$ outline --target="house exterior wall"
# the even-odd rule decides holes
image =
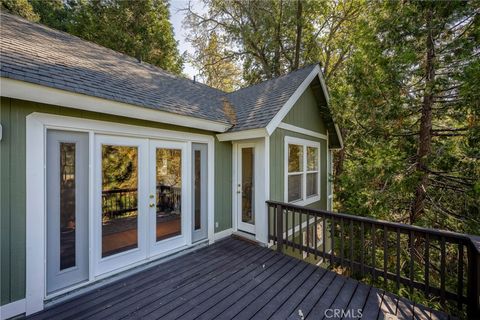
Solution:
[[[289,112],[282,121],[282,122],[286,123],[300,127],[323,134],[327,134],[327,130],[325,125],[321,114],[318,107],[316,99],[310,87],[308,87],[295,104],[293,108]]]
[[[327,140],[287,130],[281,128],[277,128],[270,137],[270,199],[277,201],[284,201],[284,194],[285,186],[284,175],[285,165],[284,161],[285,143],[285,137],[288,136],[319,142],[320,146],[320,200],[306,206],[308,207],[327,210],[327,183],[328,179],[327,170],[327,159],[328,151]],[[299,99],[282,121],[283,122],[305,129],[326,135],[327,131],[317,105],[312,89],[308,88]]]
[[[34,112],[38,112],[118,123],[155,128],[210,135],[214,136],[213,132],[165,124],[73,109],[8,98],[1,96],[0,109],[0,120],[3,136],[0,142],[0,281],[0,305],[4,305],[25,297],[25,267],[26,237],[25,233],[26,221],[26,128],[26,116]],[[230,142],[220,142],[215,139],[215,233],[232,227],[231,215],[232,173],[231,168],[232,147]]]

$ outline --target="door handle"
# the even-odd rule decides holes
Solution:
[[[153,208],[155,205],[154,203],[150,203],[149,207]]]

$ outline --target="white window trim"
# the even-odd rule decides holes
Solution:
[[[303,206],[319,201],[321,198],[321,165],[320,142],[314,141],[288,136],[285,137],[284,156],[284,202],[289,203],[288,198],[288,178],[289,174],[288,169],[288,144],[302,145],[304,147],[303,162],[303,168],[302,173],[303,177],[302,182],[302,199],[290,202],[290,203]],[[307,173],[311,173],[313,172],[318,172],[318,176],[317,185],[318,195],[307,197],[306,194],[306,179]],[[307,171],[307,160],[306,147],[314,147],[318,149],[318,171]]]
[[[24,312],[28,315],[44,309],[44,300],[47,296],[46,291],[46,261],[45,257],[46,247],[46,198],[45,173],[46,155],[45,146],[47,129],[52,129],[87,132],[89,133],[89,167],[94,168],[94,134],[105,134],[132,137],[137,137],[176,141],[206,143],[208,144],[208,158],[214,160],[214,136],[122,124],[42,113],[32,113],[26,117],[26,283],[25,306]],[[214,161],[208,161],[208,242],[214,242]],[[60,295],[87,285],[95,281],[113,275],[109,273],[99,276],[95,276],[92,255],[94,250],[90,247],[89,268],[89,281],[60,292],[54,295]],[[185,246],[171,251],[151,257],[147,260],[132,264],[114,271],[115,274],[145,263],[185,249]],[[89,172],[89,221],[93,221],[94,205],[93,169]],[[95,243],[93,233],[89,227],[89,246]]]

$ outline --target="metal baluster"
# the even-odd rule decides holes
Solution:
[[[376,269],[376,263],[375,259],[376,251],[376,229],[375,224],[372,224],[372,276],[374,283],[376,280],[376,272],[375,267]]]
[[[334,256],[334,247],[335,229],[335,220],[333,216],[332,215],[331,224],[331,246],[330,261],[330,265],[333,266],[335,261]]]
[[[409,236],[410,234],[410,291],[413,291],[414,273],[414,235],[413,231],[410,231]]]
[[[463,280],[464,264],[463,266],[464,260],[463,262],[464,256],[464,252],[463,243],[459,242],[458,255],[458,259],[459,263],[458,268],[458,289],[457,293],[458,297],[457,296],[458,301],[457,308],[462,311],[462,307],[463,287]]]
[[[401,289],[400,288],[400,257],[401,253],[400,234],[400,228],[397,228],[396,231],[396,240],[397,248],[396,267],[396,280],[397,290]]]
[[[344,231],[344,220],[345,219],[341,218],[340,223],[341,232],[340,233],[340,240],[341,248],[340,257],[341,265],[343,268],[344,264],[344,240],[345,236]]]
[[[383,230],[384,236],[383,242],[384,258],[384,283],[385,289],[387,286],[387,274],[388,268],[387,264],[388,256],[388,244],[387,240],[388,235],[387,232],[387,228],[384,224]]]
[[[365,254],[365,249],[364,247],[365,239],[364,235],[365,231],[364,223],[362,220],[361,225],[361,241],[360,245],[361,249],[361,277],[365,276],[364,275]]]
[[[441,303],[443,307],[445,304],[445,274],[446,254],[445,241],[445,237],[441,236],[441,266],[440,270],[441,282]]]
[[[424,256],[425,264],[424,276],[425,280],[425,293],[428,298],[430,291],[429,279],[430,279],[429,271],[430,267],[430,237],[428,233],[426,233],[425,236],[425,258]]]
[[[308,250],[310,247],[310,228],[309,223],[310,217],[308,209],[307,211],[307,225],[306,223],[307,230],[307,234],[306,232],[307,237],[306,241],[307,253],[307,258],[309,255],[309,250]]]
[[[317,214],[315,214],[314,219],[314,250],[314,255],[315,261],[317,258],[317,238],[318,240],[317,229],[318,225],[317,224]]]
[[[354,239],[353,224],[353,220],[350,220],[350,267],[352,274],[354,269],[354,265],[353,250],[354,244],[353,237]]]
[[[322,248],[323,262],[325,262],[326,252],[325,253],[326,249],[326,220],[325,215],[322,215]]]

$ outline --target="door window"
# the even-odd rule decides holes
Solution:
[[[156,241],[167,239],[181,234],[182,188],[182,150],[177,149],[157,148],[156,151],[156,235]]]
[[[138,248],[138,147],[129,146],[102,145],[102,257],[105,257],[136,248]]]

